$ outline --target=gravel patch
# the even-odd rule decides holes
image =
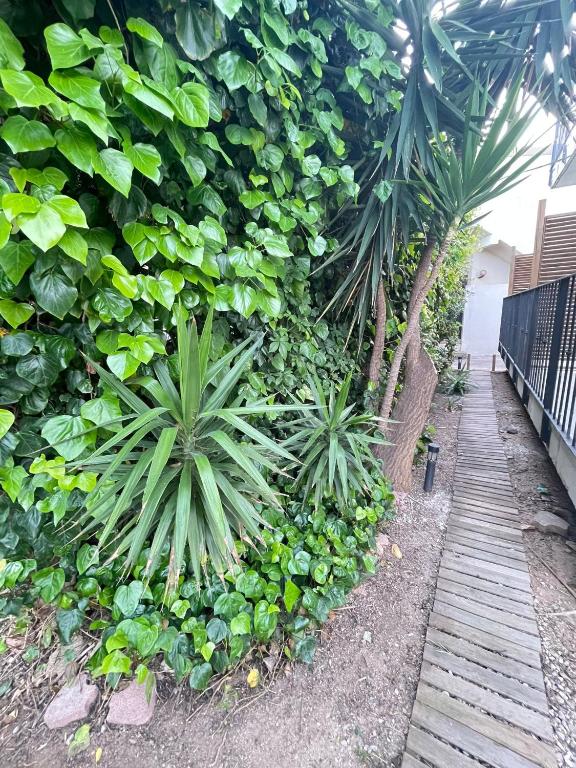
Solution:
[[[576,592],[576,552],[570,549],[560,536],[541,533],[531,528],[535,514],[540,511],[547,511],[567,517],[574,514],[572,504],[507,375],[493,374],[494,395],[501,435],[508,460],[508,467],[524,523],[529,526],[524,535],[539,627],[542,639],[543,669],[561,768],[574,768],[576,764],[576,600],[543,563],[547,564]],[[510,426],[518,429],[513,435],[507,431]]]
[[[144,728],[111,727],[105,724],[105,699],[92,723],[91,748],[67,763],[67,743],[74,729],[52,732],[28,719],[18,718],[10,724],[10,749],[3,751],[2,768],[53,767],[57,765],[94,766],[96,750],[102,749],[99,768],[250,768],[399,768],[419,675],[426,627],[432,601],[446,520],[450,504],[460,409],[440,394],[435,399],[429,421],[438,429],[434,440],[442,446],[433,493],[422,492],[424,463],[414,469],[413,492],[400,500],[397,518],[385,531],[388,537],[377,574],[359,586],[325,626],[313,666],[289,665],[279,670],[272,684],[250,693],[246,687],[245,674],[229,681],[212,700],[199,699],[184,686],[177,689],[161,681],[158,687],[159,701],[152,721]],[[398,545],[403,557],[393,556],[392,544]]]

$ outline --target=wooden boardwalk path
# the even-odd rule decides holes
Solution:
[[[540,657],[540,639],[533,606],[533,599],[516,502],[498,429],[489,373],[473,372],[474,389],[465,397],[458,437],[458,449],[452,505],[427,634],[421,671],[402,768],[483,768],[557,768]]]

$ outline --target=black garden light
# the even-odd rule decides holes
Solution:
[[[440,447],[434,443],[429,443],[428,448],[427,462],[424,483],[424,491],[430,492],[433,487],[436,465]]]

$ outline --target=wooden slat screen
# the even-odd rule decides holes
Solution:
[[[550,215],[545,217],[538,278],[538,285],[551,282],[576,272],[576,212],[566,214]]]
[[[516,254],[514,258],[512,281],[510,293],[515,294],[530,288],[532,264],[533,254]]]

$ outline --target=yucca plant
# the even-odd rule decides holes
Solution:
[[[141,377],[135,382],[145,394],[141,397],[106,370],[93,364],[103,382],[120,398],[128,412],[121,420],[123,427],[76,466],[101,474],[94,492],[88,497],[86,510],[81,519],[81,537],[97,535],[99,546],[109,552],[110,560],[126,553],[126,570],[133,567],[145,546],[150,545],[144,575],[149,576],[157,567],[167,541],[170,547],[167,590],[172,592],[182,571],[187,548],[192,569],[197,579],[203,578],[209,562],[219,574],[227,570],[238,558],[234,543],[235,535],[252,543],[259,538],[262,521],[255,505],[260,502],[279,507],[279,501],[262,474],[263,467],[277,473],[280,469],[270,460],[275,457],[294,462],[294,456],[247,421],[246,417],[280,411],[284,408],[262,403],[241,407],[235,394],[239,379],[262,339],[251,337],[212,364],[208,363],[212,336],[212,312],[208,315],[200,339],[194,321],[187,324],[180,310],[177,325],[178,385],[173,382],[167,365],[162,359],[153,363],[154,376]]]
[[[458,396],[462,396],[471,390],[472,386],[473,386],[470,379],[470,371],[464,369],[458,370],[452,369],[448,369],[444,374],[441,381],[440,388],[442,392],[447,395]]]
[[[372,452],[372,445],[387,443],[380,432],[375,433],[380,420],[372,415],[355,413],[355,404],[346,405],[352,378],[349,373],[337,392],[332,382],[327,399],[320,380],[315,376],[309,383],[315,407],[301,412],[300,416],[285,426],[295,432],[283,442],[283,447],[298,455],[301,462],[295,481],[295,490],[304,489],[304,500],[308,499],[313,490],[315,508],[319,507],[325,495],[334,495],[340,508],[345,506],[349,498],[349,491],[367,491],[372,483],[370,469],[380,467]]]

